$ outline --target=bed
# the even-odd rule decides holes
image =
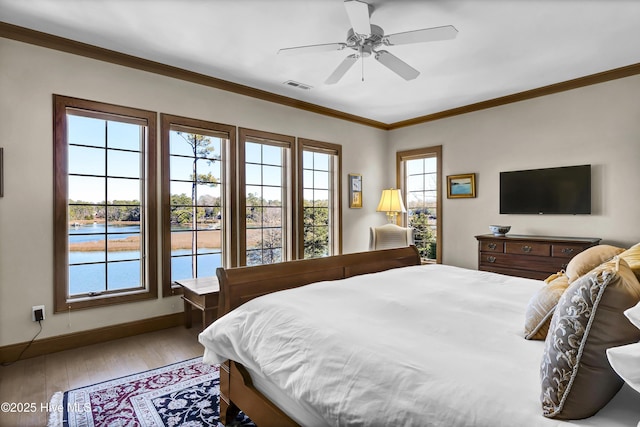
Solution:
[[[205,363],[221,364],[221,417],[229,419],[241,408],[259,427],[296,425],[313,426],[382,425],[423,426],[625,426],[640,425],[640,395],[625,384],[612,400],[592,417],[570,422],[543,417],[540,402],[540,368],[546,342],[523,339],[523,321],[528,301],[545,282],[441,265],[421,265],[416,249],[412,247],[247,268],[219,269],[221,317],[200,334]]]

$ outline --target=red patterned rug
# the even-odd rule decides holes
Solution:
[[[58,392],[51,398],[51,407],[60,407],[62,411],[52,411],[48,427],[133,426],[147,427],[154,426],[223,426],[219,421],[219,367],[202,364],[201,357],[148,371],[64,392]],[[253,425],[245,415],[241,413],[236,421],[237,425]]]

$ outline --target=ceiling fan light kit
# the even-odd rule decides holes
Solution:
[[[408,81],[417,78],[420,72],[386,50],[376,50],[383,46],[389,46],[455,39],[458,32],[456,28],[450,25],[416,30],[386,35],[381,27],[370,23],[370,17],[373,7],[367,3],[357,0],[346,0],[344,4],[351,26],[347,33],[346,43],[333,43],[303,46],[280,49],[277,54],[287,54],[310,53],[333,51],[339,51],[349,48],[358,52],[349,55],[342,61],[324,83],[329,85],[337,83],[359,59],[371,56],[380,63],[402,78]]]

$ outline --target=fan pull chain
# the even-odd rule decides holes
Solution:
[[[362,71],[361,72],[361,77],[363,83],[364,81],[364,57],[362,57],[361,60],[362,65],[361,66]]]

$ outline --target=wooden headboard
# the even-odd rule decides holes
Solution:
[[[218,316],[221,316],[248,301],[259,296],[278,291],[297,287],[315,282],[341,279],[357,275],[383,271],[389,269],[420,264],[420,257],[415,246],[401,248],[348,254],[327,257],[248,267],[218,268],[216,274],[219,280],[220,288]]]

